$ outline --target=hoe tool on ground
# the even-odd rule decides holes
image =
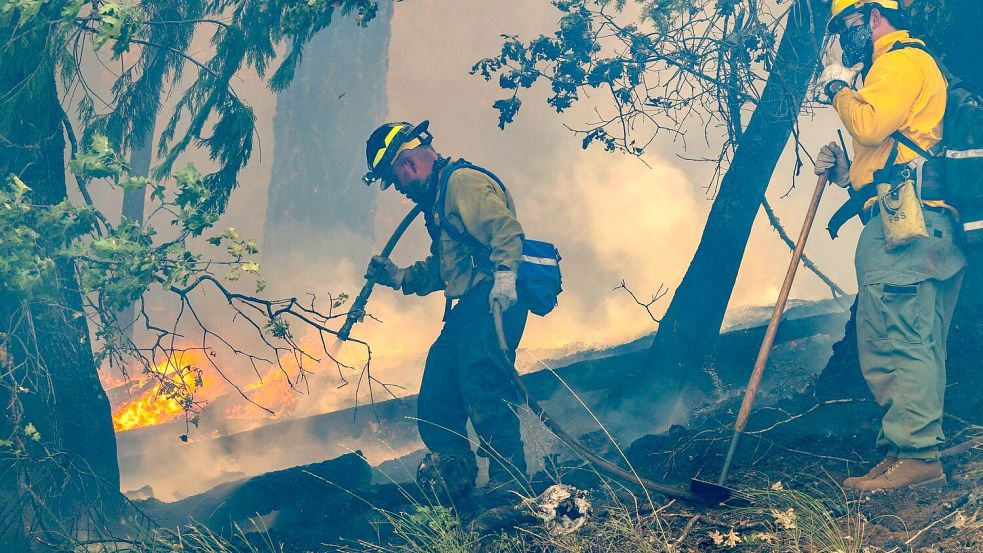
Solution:
[[[735,429],[717,484],[723,486],[728,475],[740,438],[746,427],[777,332],[796,272],[800,263],[804,248],[814,221],[820,201],[828,181],[828,173],[824,173],[819,178],[789,264],[784,282],[775,305],[750,378],[735,425]]]
[[[716,505],[726,502],[731,505],[750,504],[750,498],[739,491],[720,485],[696,479],[691,480],[689,489],[676,487],[643,478],[633,471],[629,472],[597,455],[564,430],[554,418],[536,401],[522,381],[511,360],[503,326],[501,307],[496,304],[493,313],[496,332],[503,361],[509,368],[509,372],[515,385],[525,398],[530,409],[552,433],[607,476],[631,485],[638,485],[650,491],[669,497],[689,502]]]
[[[363,321],[365,313],[365,307],[376,283],[376,279],[368,278],[350,308],[344,324],[337,333],[338,340],[348,341],[354,323]],[[409,226],[422,211],[419,206],[415,206],[404,218],[397,227],[382,250],[379,256],[388,258],[395,246]]]

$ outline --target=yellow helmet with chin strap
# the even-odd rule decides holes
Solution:
[[[399,153],[423,145],[429,145],[434,137],[428,132],[429,121],[425,120],[416,125],[405,122],[386,123],[377,128],[370,136],[366,145],[366,159],[369,171],[363,178],[364,183],[370,185],[377,180],[381,181],[381,188],[385,191],[392,183],[392,165]]]
[[[896,10],[909,7],[914,0],[832,0],[831,5],[831,17],[827,28],[829,32],[834,33],[840,32],[838,25],[844,16],[854,13],[863,9],[868,9],[878,6],[885,9]]]

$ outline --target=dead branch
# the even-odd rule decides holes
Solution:
[[[623,288],[638,305],[645,309],[650,318],[656,323],[660,323],[662,319],[655,317],[650,307],[666,296],[669,290],[668,288],[664,288],[661,283],[656,291],[648,302],[642,302],[631,289],[628,288],[625,280],[622,280],[619,286],[613,289],[613,292]]]

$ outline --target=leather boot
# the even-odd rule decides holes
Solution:
[[[855,489],[866,491],[891,490],[909,487],[928,486],[943,486],[946,482],[946,477],[943,471],[941,463],[937,460],[926,461],[915,459],[899,459],[880,475],[870,479],[862,480],[855,485]]]
[[[853,489],[857,489],[857,485],[860,481],[874,478],[881,475],[892,465],[897,462],[897,458],[891,456],[887,456],[863,476],[849,477],[843,483],[843,487]]]

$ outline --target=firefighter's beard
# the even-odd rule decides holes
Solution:
[[[433,206],[434,195],[431,184],[430,179],[426,179],[419,181],[413,181],[401,186],[399,190],[402,194],[415,203],[425,208]]]

